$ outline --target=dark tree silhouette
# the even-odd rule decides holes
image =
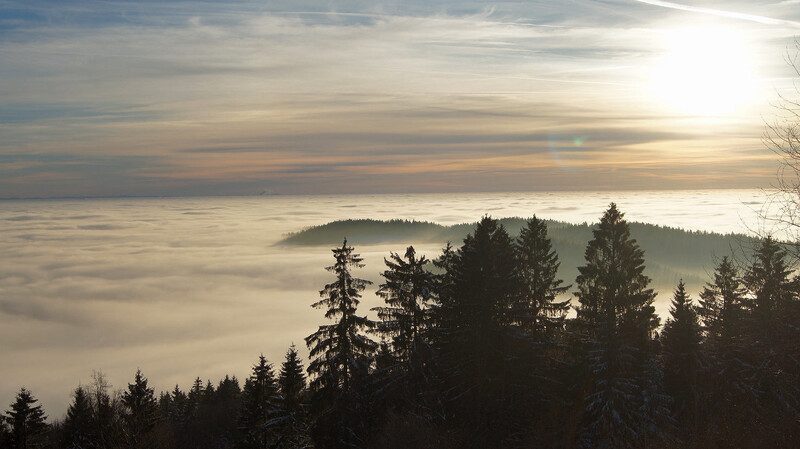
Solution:
[[[357,307],[360,301],[361,293],[370,282],[352,276],[351,269],[364,267],[362,258],[353,252],[353,247],[348,246],[345,238],[341,248],[332,249],[336,263],[326,269],[336,274],[336,280],[320,291],[321,300],[312,305],[316,308],[326,308],[325,318],[338,320],[335,324],[319,326],[319,330],[306,338],[306,342],[310,349],[311,361],[307,370],[315,376],[311,381],[311,387],[316,390],[329,388],[347,393],[353,389],[353,379],[366,373],[372,353],[377,345],[360,331],[374,327],[374,323],[365,317],[356,315]]]
[[[675,401],[673,410],[683,428],[684,440],[698,431],[699,421],[698,410],[700,406],[700,395],[698,378],[702,363],[702,331],[696,310],[691,299],[685,289],[685,285],[681,279],[675,291],[670,310],[671,317],[667,319],[661,336],[665,383],[665,390]]]
[[[584,333],[589,386],[586,398],[582,441],[586,447],[614,448],[653,447],[666,433],[668,399],[659,391],[660,370],[656,367],[651,339],[658,323],[652,304],[655,294],[648,286],[651,280],[644,274],[644,252],[631,237],[629,226],[613,202],[601,219],[585,251],[586,265],[579,267],[576,295],[580,303],[577,309],[577,323]]]
[[[495,220],[485,216],[478,224],[474,232],[466,237],[462,246],[449,262],[448,283],[445,296],[439,307],[436,333],[440,336],[438,344],[441,355],[439,378],[443,379],[450,410],[470,433],[473,447],[500,444],[508,435],[507,430],[516,423],[510,419],[526,399],[515,387],[522,384],[525,365],[520,363],[520,357],[529,349],[523,335],[515,325],[519,320],[513,308],[519,291],[519,283],[515,268],[514,249],[507,231]]]
[[[777,342],[782,326],[778,325],[787,311],[787,305],[793,300],[794,286],[789,277],[793,270],[789,267],[786,261],[787,254],[780,244],[768,236],[761,243],[755,254],[752,266],[748,269],[743,278],[743,283],[752,296],[747,301],[747,305],[751,312],[750,327],[750,336],[757,344],[772,346]]]
[[[43,447],[48,426],[45,421],[46,417],[41,405],[34,405],[39,401],[33,397],[30,391],[25,388],[21,388],[17,395],[15,400],[10,406],[10,410],[6,411],[6,420],[9,422],[11,431],[11,444],[13,449],[26,449],[39,447]]]
[[[72,449],[89,449],[97,447],[96,441],[94,433],[95,428],[94,419],[91,401],[89,395],[85,389],[79,386],[73,393],[73,402],[69,407],[62,428],[62,443],[65,448]]]
[[[274,443],[278,436],[278,429],[275,420],[279,415],[280,409],[280,399],[277,382],[271,365],[267,361],[265,357],[261,355],[258,362],[253,367],[251,376],[246,380],[242,393],[242,409],[240,421],[240,428],[244,436],[238,447],[244,449],[254,449],[269,448]]]
[[[292,414],[300,412],[304,401],[304,395],[306,387],[306,380],[303,367],[294,344],[292,344],[286,354],[285,360],[282,365],[279,377],[279,383],[282,400],[282,406],[285,411]]]
[[[739,271],[728,257],[723,257],[715,270],[713,282],[708,283],[700,294],[700,304],[698,311],[703,322],[705,335],[704,345],[709,358],[709,366],[704,389],[708,391],[709,395],[704,412],[718,418],[708,424],[706,431],[710,440],[719,441],[722,447],[733,447],[737,444],[747,444],[742,441],[736,442],[731,436],[740,435],[738,431],[749,426],[758,420],[758,393],[748,379],[755,375],[755,368],[747,358],[747,340],[746,331],[747,313],[745,291],[742,285]]]
[[[516,315],[522,319],[521,325],[525,332],[543,338],[541,334],[561,329],[566,315],[570,307],[570,300],[556,301],[557,296],[565,293],[569,286],[562,286],[563,281],[557,278],[560,262],[548,236],[546,223],[534,215],[521,230],[515,242],[518,275],[521,282],[521,292],[518,303],[514,305]]]
[[[358,411],[363,402],[363,388],[377,344],[362,332],[374,327],[374,323],[365,317],[356,314],[361,293],[370,282],[352,276],[351,269],[363,267],[362,259],[345,240],[341,247],[332,250],[335,260],[334,265],[325,268],[336,275],[336,280],[320,291],[321,300],[312,305],[317,308],[326,308],[325,318],[338,320],[333,324],[320,326],[318,331],[306,338],[311,358],[307,371],[312,375],[310,385],[315,397],[315,406],[313,410],[316,422],[313,432],[318,445],[333,447],[346,447],[358,445],[360,440],[359,432],[365,421],[364,416]]]
[[[384,259],[388,269],[382,273],[385,280],[376,293],[384,299],[386,306],[372,308],[381,320],[376,327],[376,332],[385,339],[391,341],[391,350],[389,354],[384,354],[383,360],[391,360],[398,365],[399,369],[395,371],[401,376],[413,377],[415,382],[422,382],[424,376],[423,372],[431,354],[431,350],[428,338],[430,303],[434,299],[435,277],[424,267],[430,262],[424,256],[417,258],[414,246],[408,246],[404,258],[392,252],[389,259]]]
[[[800,332],[793,309],[797,307],[797,284],[789,279],[793,270],[787,264],[787,253],[778,242],[768,237],[762,241],[755,254],[753,262],[743,277],[743,282],[750,294],[745,300],[747,316],[745,320],[745,356],[753,374],[746,381],[757,396],[761,438],[765,445],[791,447],[800,443],[800,426],[789,424],[793,422],[800,423],[800,362],[797,358]]]
[[[698,311],[702,319],[707,342],[710,346],[720,350],[727,346],[740,343],[743,332],[744,298],[745,291],[742,285],[738,270],[726,255],[716,268],[714,275],[714,281],[707,284],[700,295],[700,305]]]
[[[0,414],[0,447],[7,448],[13,448],[13,442],[11,430],[9,426],[6,421],[6,417]]]
[[[109,392],[111,386],[107,381],[105,376],[102,372],[96,371],[92,373],[92,382],[89,388],[89,391],[92,401],[94,416],[94,423],[96,427],[93,433],[96,435],[99,447],[112,448],[122,445],[122,426],[119,400],[112,398]]]
[[[307,409],[306,380],[303,366],[293,343],[288,350],[279,375],[278,384],[280,388],[281,404],[280,436],[277,447],[286,448],[304,448],[310,446],[310,437],[307,422]]]
[[[125,423],[126,437],[131,448],[139,448],[150,447],[151,444],[148,439],[149,434],[155,425],[157,418],[157,402],[154,395],[154,390],[148,386],[148,380],[142,375],[141,370],[137,370],[133,383],[128,385],[128,391],[124,392],[121,398],[122,405],[126,408],[124,418]]]

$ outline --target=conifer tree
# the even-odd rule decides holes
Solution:
[[[515,388],[522,384],[524,366],[519,363],[520,357],[530,348],[524,343],[521,333],[514,327],[515,319],[512,308],[519,290],[519,284],[515,269],[514,252],[511,239],[503,226],[493,219],[484,216],[454,256],[447,276],[452,280],[450,297],[440,305],[437,333],[442,336],[439,343],[441,356],[439,377],[444,381],[451,411],[470,431],[476,447],[506,438],[513,422],[511,418],[525,400]]]
[[[697,430],[697,418],[696,414],[699,406],[700,394],[698,390],[698,377],[702,361],[701,343],[702,337],[702,332],[697,313],[691,299],[685,289],[685,285],[681,279],[675,291],[670,309],[671,317],[667,319],[661,337],[665,383],[665,389],[675,401],[673,409],[684,424],[684,432],[691,432]]]
[[[430,352],[426,334],[429,324],[429,305],[432,300],[435,287],[434,276],[424,268],[429,262],[425,256],[418,258],[413,246],[408,246],[404,258],[395,253],[391,253],[390,258],[384,260],[388,269],[382,273],[385,280],[376,293],[384,299],[386,306],[372,308],[381,320],[375,330],[385,338],[391,339],[392,357],[397,363],[405,365],[402,370],[410,373],[412,365],[421,369],[422,358],[427,356]]]
[[[664,434],[668,419],[666,407],[667,401],[656,382],[661,376],[657,372],[651,339],[658,322],[652,303],[656,294],[648,287],[650,280],[644,273],[644,252],[630,234],[629,226],[613,202],[601,219],[585,252],[586,265],[580,267],[577,279],[579,305],[576,318],[585,338],[589,391],[585,406],[582,438],[584,446],[602,448],[628,448],[653,446],[653,440]]]
[[[457,259],[457,252],[449,240],[439,256],[431,262],[438,271],[433,278],[435,285],[435,295],[432,296],[434,300],[430,305],[430,310],[428,315],[430,336],[432,342],[441,341],[442,338],[441,331],[446,328],[446,318],[447,312],[453,305],[453,299],[455,264]]]
[[[93,420],[93,412],[90,398],[88,393],[84,388],[79,386],[73,393],[73,402],[69,406],[62,430],[63,439],[62,443],[65,448],[70,449],[90,449],[96,447],[96,442],[93,433],[95,426]]]
[[[562,328],[565,317],[570,307],[570,300],[556,301],[557,296],[564,293],[569,287],[560,285],[564,282],[556,277],[560,264],[556,253],[547,234],[547,227],[545,222],[534,215],[521,230],[519,236],[514,243],[517,262],[517,269],[521,284],[521,291],[518,303],[514,305],[516,314],[519,318],[521,327],[529,334],[540,334]]]
[[[176,384],[171,394],[171,401],[172,403],[169,418],[175,424],[178,429],[184,429],[187,424],[189,409],[187,396],[184,392],[180,390],[179,386]]]
[[[767,236],[761,243],[755,254],[755,258],[752,265],[743,278],[743,283],[751,293],[751,297],[748,301],[751,312],[751,316],[748,324],[750,336],[756,345],[772,347],[779,342],[780,331],[787,311],[787,305],[792,301],[793,285],[789,277],[793,271],[788,265],[786,261],[787,254],[776,241]]]
[[[336,280],[320,291],[321,300],[312,305],[316,308],[326,308],[325,318],[338,320],[333,324],[320,326],[318,331],[305,338],[312,358],[307,371],[315,376],[310,382],[314,390],[331,389],[347,393],[351,392],[355,378],[367,372],[371,356],[377,344],[361,332],[374,327],[374,323],[365,317],[356,315],[361,293],[370,282],[352,276],[351,269],[364,267],[362,258],[353,252],[353,246],[348,246],[346,238],[341,247],[333,249],[335,264],[326,268],[336,275]]]
[[[237,378],[226,375],[225,378],[220,381],[216,390],[215,412],[211,415],[211,422],[216,430],[215,438],[218,442],[217,446],[228,447],[232,447],[234,442],[237,441],[239,434],[238,427],[240,420],[240,416],[242,401],[242,391]]]
[[[437,287],[437,293],[434,299],[440,304],[448,304],[452,303],[453,276],[455,272],[455,264],[457,260],[457,253],[452,244],[452,242],[448,241],[440,256],[432,262],[435,267],[441,271],[435,278]]]
[[[12,449],[27,449],[31,448],[42,447],[44,443],[44,437],[48,427],[45,421],[46,417],[41,405],[34,405],[39,401],[33,397],[30,391],[23,387],[18,393],[15,400],[10,406],[10,410],[6,411],[6,419],[10,425],[11,433]]]
[[[300,360],[294,344],[292,344],[286,354],[286,358],[281,367],[278,382],[280,389],[282,422],[278,447],[285,448],[304,448],[310,445],[305,403],[306,383],[303,366]]]
[[[157,414],[158,408],[153,389],[148,386],[148,380],[142,375],[141,370],[137,370],[133,383],[128,385],[128,391],[124,392],[121,399],[122,404],[126,410],[125,418],[126,436],[131,448],[140,448],[149,447],[148,435],[154,427],[157,420]]]
[[[800,438],[800,429],[788,423],[800,421],[800,361],[796,358],[800,329],[792,319],[792,309],[796,299],[796,285],[789,277],[793,270],[786,263],[787,253],[776,241],[769,237],[762,240],[757,250],[752,264],[743,277],[743,282],[750,294],[746,301],[748,311],[745,323],[745,356],[754,373],[747,380],[750,388],[756,392],[762,441],[766,445],[789,447]]]
[[[704,325],[705,337],[705,345],[709,365],[704,388],[709,394],[703,413],[715,418],[707,422],[706,431],[710,439],[717,440],[723,445],[736,444],[730,437],[758,420],[758,392],[751,381],[755,373],[756,368],[747,357],[747,345],[746,326],[748,315],[746,293],[742,285],[739,271],[728,257],[724,257],[717,266],[713,278],[713,282],[709,282],[700,294],[700,306],[698,310]]]
[[[714,275],[714,282],[708,283],[700,295],[700,306],[698,311],[703,321],[707,343],[717,350],[722,350],[726,347],[740,343],[743,332],[744,304],[744,295],[745,291],[742,286],[738,271],[729,258],[725,256],[716,268]]]
[[[244,436],[239,447],[246,449],[256,449],[269,448],[275,441],[278,435],[274,420],[279,414],[279,404],[280,400],[277,383],[273,370],[272,365],[268,363],[265,357],[261,355],[257,364],[253,366],[252,374],[246,381],[242,393],[242,409],[240,421],[240,428]]]
[[[282,365],[278,381],[280,388],[283,409],[289,413],[293,414],[299,412],[303,401],[303,397],[306,386],[306,380],[303,367],[294,344],[292,344],[286,354],[285,360]]]
[[[350,270],[363,267],[362,259],[345,240],[341,247],[332,249],[335,263],[325,269],[335,274],[336,279],[320,291],[321,300],[312,305],[316,308],[326,308],[325,318],[336,320],[333,324],[321,325],[317,331],[304,339],[311,351],[308,371],[311,376],[310,386],[315,398],[313,411],[315,422],[313,432],[316,443],[321,446],[332,447],[345,447],[358,445],[365,415],[360,409],[366,401],[362,393],[377,344],[362,332],[375,326],[367,317],[356,315],[361,293],[370,282],[353,276]]]
[[[204,394],[204,386],[201,379],[198,377],[196,377],[187,395],[187,403],[189,408],[190,416],[195,416],[202,402]]]
[[[13,442],[11,430],[7,422],[7,418],[0,413],[0,447],[5,448],[13,448]]]

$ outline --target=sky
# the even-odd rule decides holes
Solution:
[[[0,198],[367,193],[465,192],[768,187],[775,179],[776,158],[761,141],[766,125],[776,119],[780,95],[792,96],[797,76],[786,61],[800,32],[800,1],[578,0],[517,2],[337,0],[321,2],[294,0],[209,2],[191,1],[0,1]]]

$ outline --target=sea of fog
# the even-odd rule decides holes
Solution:
[[[323,311],[310,308],[322,286],[333,278],[324,268],[333,262],[329,248],[277,245],[284,234],[339,219],[355,218],[427,220],[443,224],[474,222],[487,213],[491,217],[530,216],[580,223],[597,221],[610,202],[615,201],[628,219],[694,230],[747,233],[763,228],[759,216],[767,195],[755,190],[601,192],[320,196],[301,196],[0,201],[0,409],[4,410],[22,385],[39,397],[51,419],[63,417],[73,388],[90,381],[93,370],[103,371],[115,388],[125,388],[139,367],[159,392],[179,385],[186,390],[196,376],[216,382],[227,373],[244,379],[260,353],[278,365],[292,342],[305,354],[304,338],[324,322]],[[356,247],[367,266],[355,274],[379,283],[383,257],[414,242]],[[361,312],[379,304],[373,287],[364,294]],[[665,314],[671,293],[663,290],[657,300],[659,313]],[[420,252],[435,258],[441,245],[415,245]]]

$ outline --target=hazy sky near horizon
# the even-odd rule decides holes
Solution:
[[[800,1],[583,0],[486,2],[464,1],[137,1],[0,1],[0,198],[127,195],[228,195],[268,193],[346,193],[767,187],[775,176],[776,160],[760,141],[766,124],[776,119],[778,94],[792,95],[793,72],[785,60],[800,30]]]

